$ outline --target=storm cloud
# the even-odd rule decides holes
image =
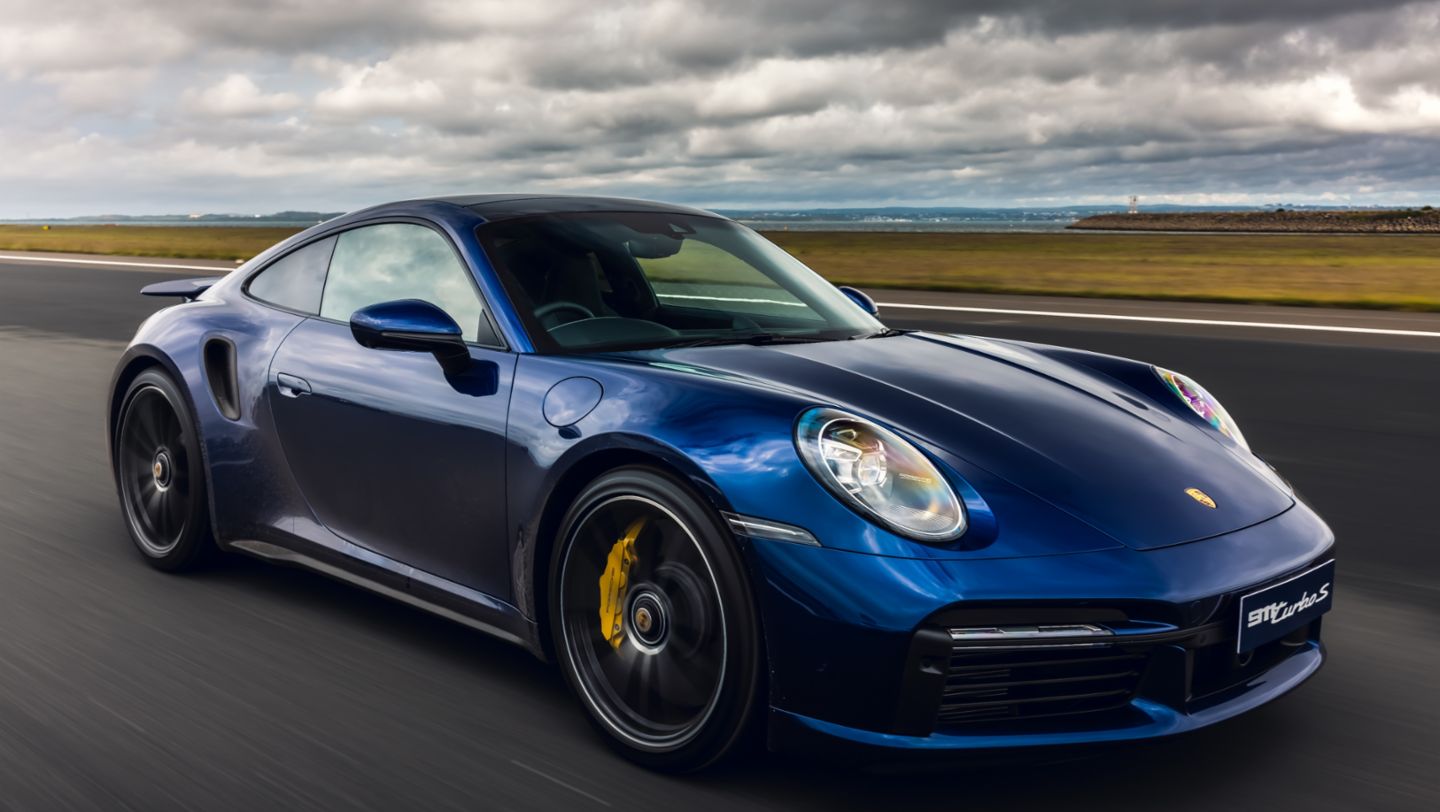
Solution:
[[[1133,193],[1152,201],[1406,203],[1440,200],[1440,3],[1335,0],[1175,2],[797,0],[767,3],[426,0],[236,0],[214,4],[177,0],[0,0],[0,217],[117,213],[351,208],[385,199],[450,192],[571,191],[655,197],[710,206],[779,206],[908,204],[1043,205],[1118,201]]]

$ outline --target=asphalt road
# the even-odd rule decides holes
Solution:
[[[1239,719],[1180,739],[1107,751],[1082,761],[903,772],[841,770],[791,759],[753,758],[695,778],[650,775],[612,757],[591,733],[556,673],[516,648],[318,576],[243,560],[201,576],[169,577],[145,567],[126,539],[105,462],[101,403],[113,363],[140,319],[159,303],[136,296],[137,287],[166,277],[152,271],[0,259],[0,809],[838,809],[842,808],[1291,809],[1440,809],[1440,703],[1433,692],[1440,661],[1440,545],[1433,507],[1440,492],[1440,338],[886,308],[889,323],[1066,344],[1142,358],[1193,374],[1222,397],[1260,453],[1276,464],[1331,523],[1341,540],[1336,609],[1325,622],[1332,662],[1293,696]],[[881,301],[1005,309],[1060,309],[1208,320],[1327,322],[1323,312],[880,292]],[[1438,317],[1334,313],[1348,325],[1440,332]]]

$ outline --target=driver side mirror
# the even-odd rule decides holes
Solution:
[[[847,286],[838,286],[838,289],[870,315],[878,317],[879,313],[878,307],[872,298],[865,293],[853,287]]]
[[[350,319],[351,332],[358,344],[367,348],[427,352],[433,354],[447,375],[464,372],[472,361],[460,327],[444,310],[424,300],[408,299],[374,304],[356,311]]]

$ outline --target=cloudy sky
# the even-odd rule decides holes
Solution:
[[[201,211],[343,210],[388,199],[450,192],[565,191],[647,196],[711,206],[916,205],[1039,205],[1119,201],[1132,192],[1151,202],[1440,202],[1440,3],[1379,0],[996,0],[992,2],[869,0],[659,0],[216,0],[0,0],[0,217]]]

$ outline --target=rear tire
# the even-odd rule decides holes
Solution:
[[[761,684],[761,637],[753,598],[735,542],[711,510],[676,480],[650,468],[626,467],[600,477],[581,492],[562,520],[551,568],[550,623],[557,661],[593,724],[622,756],[649,768],[677,772],[695,771],[720,760],[741,741],[754,715]]]
[[[162,571],[177,572],[192,569],[204,563],[217,551],[211,531],[205,473],[195,421],[184,396],[169,376],[154,368],[140,373],[126,390],[115,433],[112,460],[122,509],[132,541],[147,563]]]

